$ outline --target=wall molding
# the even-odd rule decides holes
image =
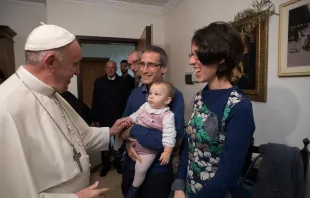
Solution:
[[[142,4],[125,2],[121,1],[109,0],[59,0],[59,1],[75,3],[78,3],[91,5],[95,5],[109,7],[123,8],[136,10],[145,11],[149,11],[153,12],[162,13],[164,12],[163,7],[158,6],[146,5]]]
[[[110,0],[58,0],[60,1],[72,3],[79,3],[83,4],[96,5],[108,7],[124,8],[142,11],[149,11],[159,13],[163,13],[168,11],[179,3],[182,0],[170,0],[163,6],[157,6],[147,5],[136,3],[132,3],[120,1]],[[46,10],[46,5],[43,3],[30,2],[26,1],[18,0],[4,0],[3,5],[6,6],[24,8],[28,9],[41,10]]]
[[[40,10],[46,10],[46,5],[43,3],[28,2],[24,1],[12,0],[4,0],[3,5],[3,6],[14,7],[29,9]]]
[[[163,7],[163,11],[166,12],[173,8],[175,6],[180,2],[182,1],[180,0],[169,0]]]

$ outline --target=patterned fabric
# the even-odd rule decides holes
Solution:
[[[176,179],[178,170],[178,168],[180,161],[180,157],[178,153],[177,155],[173,157],[172,163],[173,171],[173,179]]]
[[[237,91],[233,90],[230,94],[227,103],[225,107],[220,129],[219,128],[219,122],[217,116],[212,112],[208,108],[203,102],[202,97],[202,91],[198,92],[195,98],[193,112],[190,120],[188,125],[186,129],[188,136],[189,155],[187,181],[186,193],[188,196],[196,194],[204,185],[206,182],[214,176],[217,170],[220,157],[225,139],[225,126],[227,117],[228,117],[232,107],[236,104],[241,101],[242,97]]]

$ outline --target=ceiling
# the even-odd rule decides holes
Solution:
[[[147,5],[159,6],[161,7],[165,5],[169,0],[113,0],[116,1],[120,1],[132,3],[137,3]],[[40,3],[44,3],[45,5],[46,1],[47,0],[21,0],[24,1],[31,2]]]
[[[40,3],[44,3],[45,5],[46,1],[47,0],[20,0],[23,1],[29,2]]]
[[[161,7],[165,5],[165,3],[166,3],[170,0],[118,0],[116,1],[121,1],[135,3],[143,4],[148,5],[160,6]]]
[[[40,3],[44,3],[45,5],[46,1],[47,0],[20,0],[23,1],[29,2]]]

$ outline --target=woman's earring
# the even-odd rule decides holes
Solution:
[[[226,60],[222,59],[219,64],[219,71],[222,72],[223,71],[223,67],[222,66],[225,61]]]
[[[223,70],[221,63],[219,66],[219,71],[222,72]]]

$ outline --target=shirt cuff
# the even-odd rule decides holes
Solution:
[[[101,127],[102,132],[103,146],[103,150],[105,151],[109,150],[110,138],[110,128],[108,127]]]
[[[181,179],[175,179],[172,185],[171,189],[172,191],[181,190],[185,191],[185,182]]]

